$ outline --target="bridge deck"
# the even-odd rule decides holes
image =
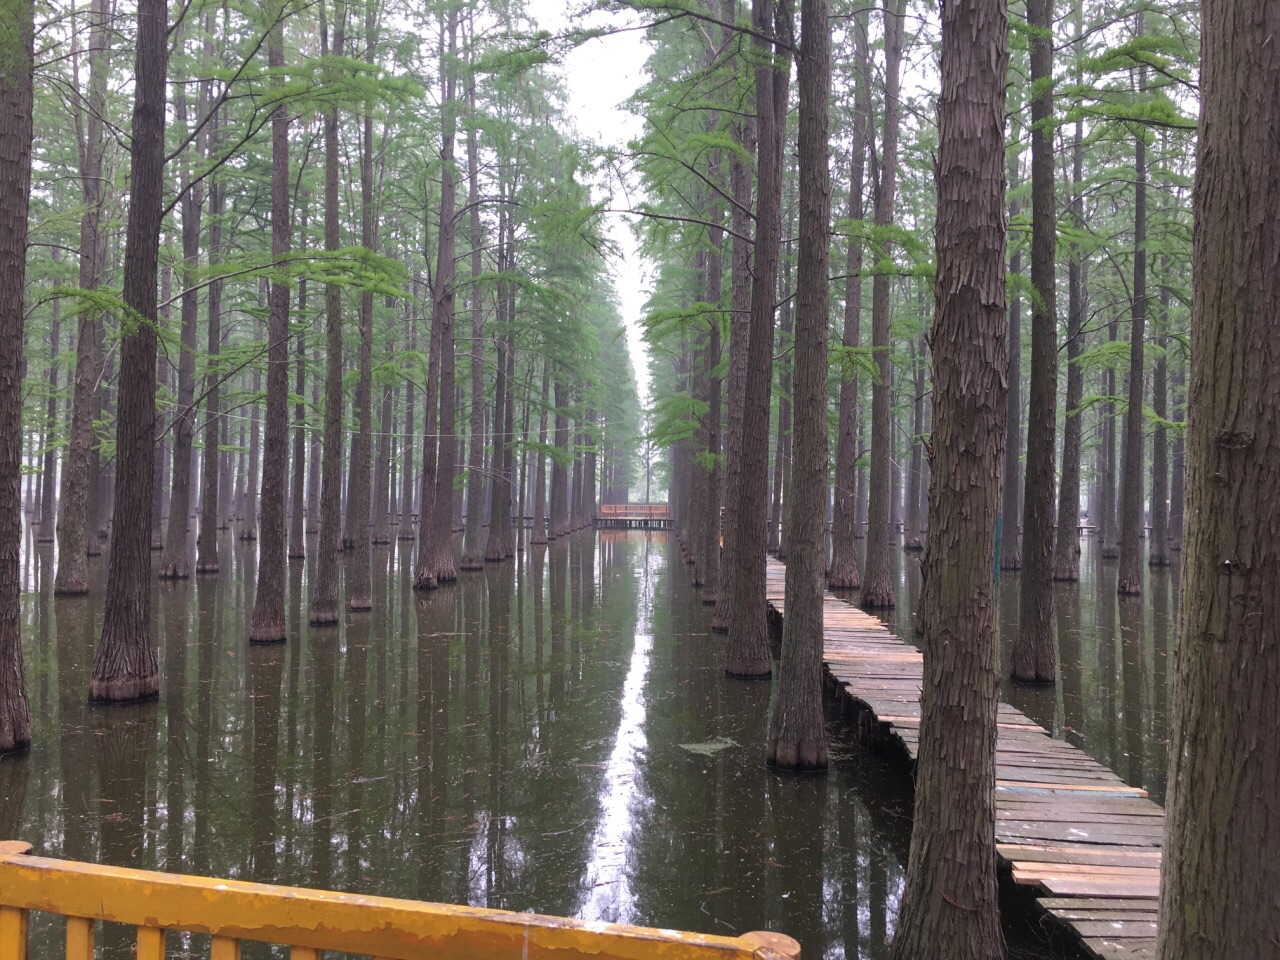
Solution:
[[[1015,883],[1036,887],[1040,906],[1074,933],[1089,954],[1102,960],[1145,960],[1154,957],[1164,811],[1139,788],[1133,788],[1082,751],[1062,741],[1052,739],[1044,729],[1009,704],[1001,702],[998,714],[997,769],[997,845],[1002,862],[1009,866]],[[873,715],[879,734],[899,740],[914,764],[917,755],[923,654],[897,637],[878,619],[828,593],[824,610],[824,659],[830,683]],[[784,614],[784,565],[770,558],[767,586],[769,604],[780,617]]]

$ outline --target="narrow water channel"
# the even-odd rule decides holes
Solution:
[[[305,625],[305,564],[291,565],[289,643],[250,649],[243,636],[253,590],[253,547],[225,534],[221,576],[155,586],[155,628],[163,674],[159,702],[125,708],[88,708],[85,697],[101,606],[101,585],[87,598],[52,598],[52,552],[28,549],[23,619],[35,744],[27,755],[0,760],[0,836],[29,840],[39,853],[98,862],[730,934],[769,928],[798,937],[808,957],[884,958],[897,909],[910,830],[911,787],[901,756],[856,744],[856,732],[832,711],[833,769],[823,777],[773,776],[761,762],[770,686],[724,679],[721,638],[709,632],[710,611],[689,586],[678,553],[665,534],[586,532],[426,595],[410,590],[411,545],[375,550],[374,611],[317,631]],[[1034,691],[1022,708],[1142,782],[1163,783],[1161,650],[1173,632],[1148,601],[1135,640],[1121,623],[1102,641],[1104,575],[1088,563],[1078,605],[1063,605],[1064,671],[1057,690]],[[1017,901],[1006,912],[1011,957],[1069,956]],[[55,956],[60,928],[46,918],[33,926],[33,956]],[[129,932],[108,928],[99,939],[105,957],[129,956]],[[912,602],[919,583],[914,561],[902,557],[900,596]],[[170,956],[207,955],[207,943],[174,936]],[[894,627],[911,634],[905,602]]]

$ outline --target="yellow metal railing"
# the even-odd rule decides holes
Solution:
[[[28,916],[32,910],[66,916],[66,960],[93,960],[95,922],[117,922],[137,927],[136,960],[164,960],[166,930],[210,935],[212,960],[238,960],[243,939],[291,946],[291,960],[314,960],[324,950],[363,954],[386,960],[627,960],[799,960],[799,945],[786,935],[756,932],[732,938],[483,909],[129,869],[31,856],[28,843],[0,841],[0,960],[26,960]]]

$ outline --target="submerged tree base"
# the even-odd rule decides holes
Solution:
[[[129,704],[158,698],[158,675],[154,673],[148,676],[126,675],[103,678],[94,677],[91,682],[89,696],[89,703],[98,705]]]
[[[726,676],[737,679],[760,680],[770,679],[772,672],[772,662],[770,658],[760,659],[735,658],[726,660],[724,672]]]
[[[251,645],[272,645],[285,643],[287,639],[287,629],[284,623],[277,622],[262,624],[250,624],[248,638]]]
[[[861,578],[856,565],[842,564],[832,566],[828,572],[828,587],[832,589],[847,590],[858,590],[861,586]]]
[[[309,624],[313,626],[327,626],[339,624],[339,613],[336,602],[328,603],[318,604],[312,607],[309,617]]]
[[[770,738],[766,745],[766,760],[768,765],[777,769],[798,772],[820,773],[828,768],[828,745],[824,736],[817,738],[805,738],[798,741]]]

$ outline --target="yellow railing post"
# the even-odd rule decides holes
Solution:
[[[240,941],[236,939],[218,936],[212,937],[210,960],[240,960],[241,952]],[[292,960],[299,960],[299,948],[292,948],[291,953]],[[315,960],[316,951],[307,951],[310,955],[311,960]]]
[[[156,927],[141,926],[137,927],[137,939],[136,956],[137,960],[164,960],[165,946],[165,931]]]
[[[27,941],[28,911],[0,905],[0,960],[27,960]]]
[[[94,960],[94,920],[77,917],[66,917],[66,948],[65,952],[66,960]]]

